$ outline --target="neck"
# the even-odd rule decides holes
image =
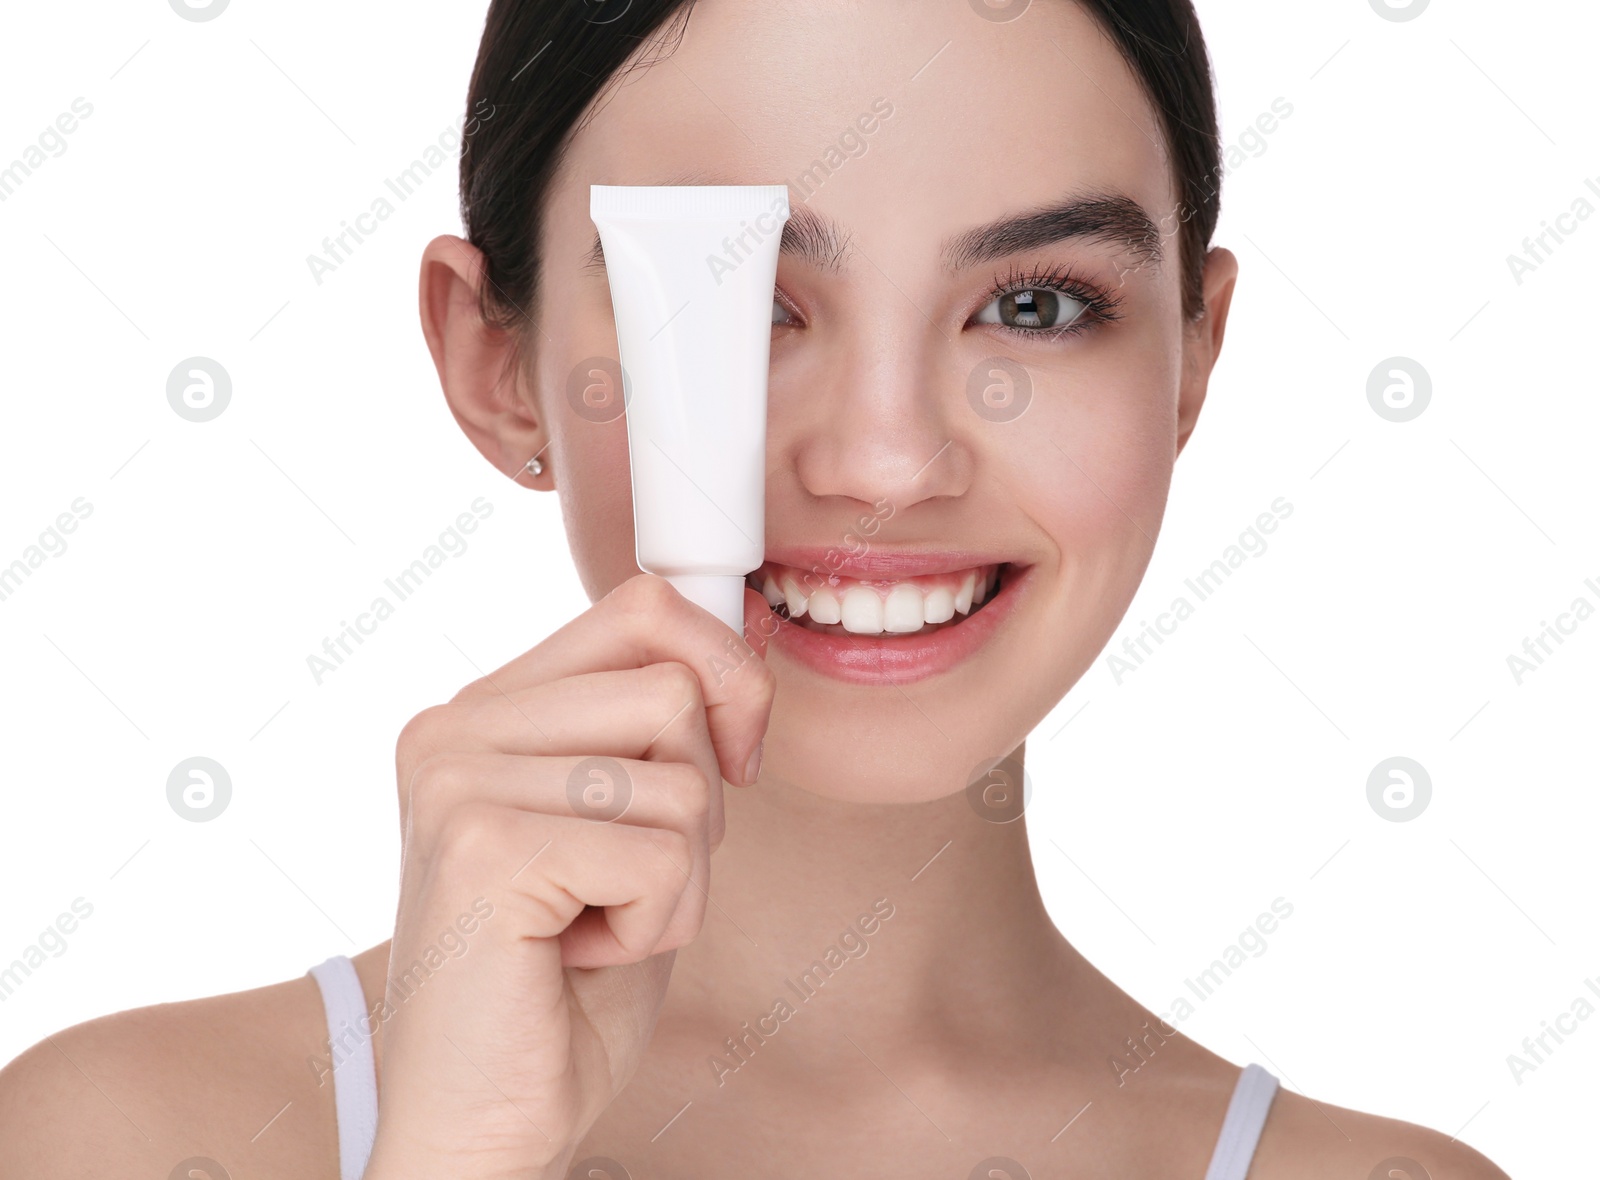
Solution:
[[[871,1027],[875,1041],[927,1041],[931,1018],[956,1035],[1017,1026],[1018,1017],[1045,1006],[1060,1015],[1061,989],[1083,964],[1050,923],[1034,878],[1023,819],[998,824],[979,817],[963,793],[922,804],[867,805],[824,798],[774,779],[748,788],[726,788],[726,838],[712,857],[710,900],[701,934],[677,955],[665,1018],[737,1033],[739,1023],[771,1012],[780,998],[793,1007],[825,1006],[843,1027]]]

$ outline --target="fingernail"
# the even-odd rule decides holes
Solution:
[[[749,760],[745,769],[744,777],[748,785],[754,783],[757,778],[762,758],[764,743],[763,738]]]

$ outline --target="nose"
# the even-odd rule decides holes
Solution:
[[[886,499],[901,510],[923,501],[961,496],[971,484],[976,460],[965,434],[971,427],[961,374],[954,372],[952,342],[909,305],[887,316],[881,306],[862,310],[850,323],[799,342],[792,357],[774,373],[776,395],[769,403],[769,436],[786,448],[775,460],[793,471],[804,491],[815,498],[842,497],[868,505]]]

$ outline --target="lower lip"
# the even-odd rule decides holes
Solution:
[[[981,648],[1012,612],[1032,569],[1012,567],[1008,568],[1000,591],[961,623],[921,634],[867,636],[816,632],[747,601],[746,627],[767,632],[770,644],[807,667],[840,680],[856,684],[905,685],[949,670]],[[766,613],[773,622],[759,618]]]

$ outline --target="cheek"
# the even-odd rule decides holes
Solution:
[[[594,601],[639,571],[635,560],[630,477],[625,420],[620,416],[609,422],[592,422],[565,408],[559,405],[550,450],[564,525],[575,566],[587,593]]]
[[[1016,499],[1054,547],[1054,568],[1042,569],[1041,594],[1035,603],[1037,628],[1051,636],[1049,647],[1058,654],[1048,682],[1032,686],[1044,696],[1034,703],[1047,710],[1087,669],[1121,622],[1148,566],[1165,509],[1176,444],[1176,373],[1157,345],[1135,350],[1122,350],[1099,365],[1087,360],[1050,382],[1041,381],[1040,396],[1026,416],[1033,418],[1029,434],[1020,437],[1016,448],[1026,447],[1026,461],[1014,463]]]
[[[1177,427],[1177,375],[1158,349],[1148,349],[1135,361],[1122,353],[1042,383],[1033,409],[1040,411],[1031,425],[1039,440],[1029,445],[1032,483],[1042,490],[1040,524],[1061,541],[1064,554],[1130,555],[1142,570],[1162,520],[1174,461]]]
[[[537,381],[550,438],[548,451],[569,546],[579,578],[591,600],[596,600],[638,572],[635,556],[626,420],[621,406],[616,336],[610,313],[608,289],[603,278],[578,281],[569,288],[550,284],[541,342],[563,346],[540,349]]]

